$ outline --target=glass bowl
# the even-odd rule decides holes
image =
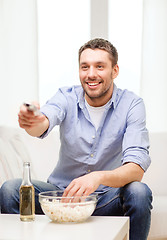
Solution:
[[[46,192],[43,192],[39,193],[39,201],[42,209],[45,215],[55,222],[82,222],[89,218],[91,216],[95,209],[97,201],[97,196],[96,194],[92,194],[88,196],[76,197],[62,197],[63,193],[63,191],[50,191]]]

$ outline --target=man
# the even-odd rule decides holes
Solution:
[[[119,71],[117,50],[111,43],[103,39],[93,39],[82,46],[79,51],[79,75],[82,86],[65,87],[60,89],[40,110],[43,114],[37,117],[31,112],[27,111],[26,107],[21,106],[19,114],[19,121],[20,127],[24,128],[30,135],[42,138],[47,136],[55,125],[60,125],[60,134],[61,144],[59,160],[57,165],[48,179],[47,183],[36,181],[32,181],[37,192],[60,189],[64,189],[64,196],[74,196],[88,195],[94,192],[98,193],[98,203],[93,215],[105,215],[130,216],[130,239],[135,240],[142,240],[147,239],[150,225],[151,207],[152,196],[150,190],[141,180],[144,173],[150,165],[150,160],[148,152],[149,145],[148,140],[148,133],[145,124],[145,110],[143,100],[131,92],[117,88],[113,81],[118,75]],[[2,213],[18,213],[19,203],[18,189],[22,181],[17,179],[5,182],[1,189]],[[36,197],[36,213],[41,213],[40,205]]]

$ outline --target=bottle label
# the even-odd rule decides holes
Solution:
[[[30,215],[34,214],[33,208],[34,202],[33,204],[34,195],[34,191],[33,186],[21,186],[20,191],[20,214],[23,215]]]

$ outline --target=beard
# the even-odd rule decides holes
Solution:
[[[112,83],[112,81],[109,86],[106,88],[102,89],[98,91],[91,91],[87,90],[84,86],[83,88],[86,95],[92,100],[104,97],[105,96],[111,91]]]
[[[106,95],[110,95],[110,91],[111,91],[111,95],[112,95],[113,83],[112,73],[111,72],[110,81],[107,85],[104,85],[104,80],[100,79],[88,79],[90,78],[86,79],[83,83],[82,81],[81,84],[85,93],[88,97],[89,98],[92,100],[100,99],[106,96]],[[91,82],[99,82],[100,84],[99,89],[89,89],[89,87],[87,87],[87,83],[88,81]]]

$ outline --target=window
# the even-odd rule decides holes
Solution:
[[[123,89],[126,88],[133,91],[140,96],[141,68],[142,36],[143,0],[125,0],[110,0],[104,2],[109,6],[103,8],[97,7],[98,1],[92,0],[64,0],[60,1],[50,0],[38,0],[38,35],[39,69],[39,98],[41,105],[49,98],[56,93],[59,87],[64,86],[69,86],[75,84],[80,84],[78,72],[78,50],[80,46],[90,39],[92,32],[96,32],[96,36],[92,37],[103,37],[99,25],[99,17],[100,15],[101,27],[105,25],[107,20],[103,16],[108,16],[108,38],[118,50],[120,71],[119,75],[115,82],[117,86]],[[96,9],[96,11],[92,11],[91,7]],[[91,13],[94,17],[90,16]]]
[[[45,104],[46,100],[55,94],[59,87],[65,86],[69,86],[75,84],[80,84],[78,72],[78,51],[81,45],[88,41],[90,38],[90,0],[84,0],[80,1],[76,0],[63,0],[59,1],[51,0],[38,0],[38,43],[39,71],[39,99],[41,104]]]
[[[142,43],[143,6],[143,0],[116,0],[118,1],[113,0],[109,0],[109,14],[108,12],[109,20],[109,39],[117,49],[118,51],[119,60],[118,61],[120,69],[119,75],[115,81],[117,86],[123,89],[127,89],[133,91],[140,96],[141,73]]]

